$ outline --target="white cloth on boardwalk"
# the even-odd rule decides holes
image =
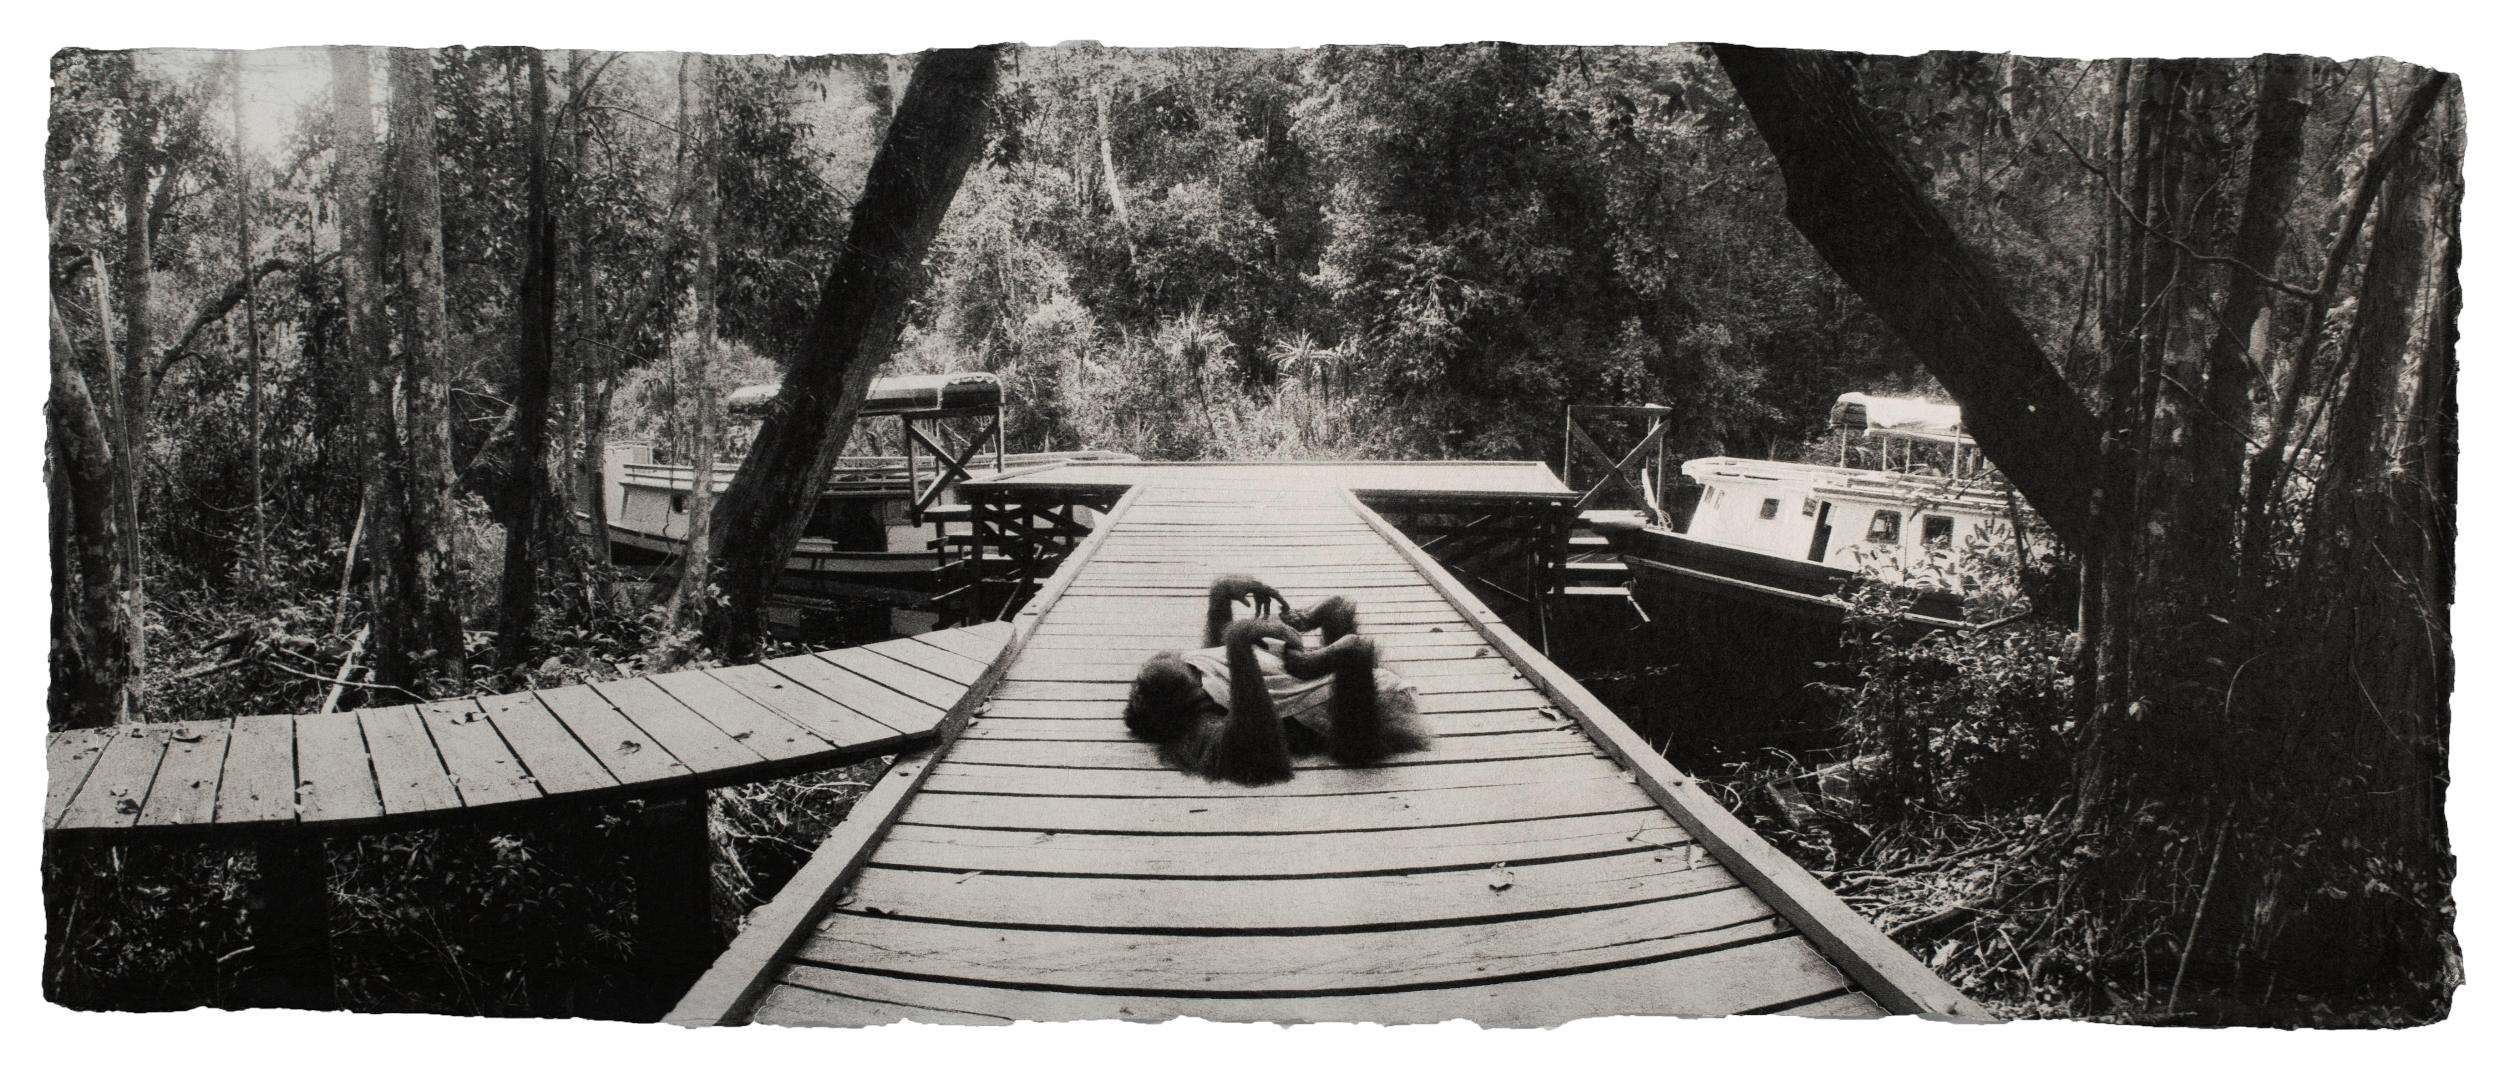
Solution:
[[[1329,726],[1329,701],[1333,694],[1333,673],[1308,680],[1297,678],[1286,671],[1279,652],[1284,641],[1274,638],[1263,640],[1255,656],[1279,717],[1299,720],[1307,727],[1324,733]],[[1216,647],[1188,652],[1183,659],[1199,671],[1206,695],[1229,712],[1232,708],[1231,671],[1226,648]],[[1419,710],[1417,689],[1412,683],[1384,668],[1375,668],[1375,680],[1383,717],[1414,716]]]

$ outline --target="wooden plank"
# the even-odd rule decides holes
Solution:
[[[969,685],[990,667],[989,661],[967,657],[938,646],[919,642],[914,637],[874,646],[875,650],[905,664],[910,665],[960,685]]]
[[[1020,740],[1002,739],[969,733],[951,754],[951,764],[974,764],[1051,769],[1162,769],[1155,747],[1134,739],[1058,740]],[[1596,754],[1595,747],[1579,734],[1555,731],[1466,737],[1431,741],[1431,748],[1394,755],[1379,764],[1383,768],[1537,757]],[[1297,756],[1294,766],[1299,770],[1336,768],[1339,764],[1324,755]]]
[[[132,827],[146,800],[165,752],[170,731],[164,728],[132,725],[115,729],[81,787],[69,799],[57,828],[66,829],[120,829]]]
[[[717,728],[728,737],[771,762],[786,763],[814,756],[825,749],[825,744],[796,723],[701,671],[693,670],[645,678]]]
[[[666,745],[619,712],[607,699],[585,684],[535,692],[535,696],[618,782],[630,788],[692,775],[696,771],[670,752]]]
[[[793,955],[795,961],[832,967],[910,964],[910,973],[987,984],[1043,984],[1064,988],[1253,994],[1278,991],[1314,992],[1486,984],[1534,975],[1609,969],[1698,955],[1777,938],[1790,930],[1769,907],[1740,886],[1692,897],[1474,926],[1412,928],[1324,935],[1107,933],[994,929],[852,914],[839,916]],[[1827,979],[1797,995],[1817,995],[1836,987]]]
[[[1136,653],[1139,657],[1183,643],[1194,643],[1196,638],[1154,634],[1128,636],[1088,633],[1075,628],[1059,629],[1046,627],[1027,644],[1027,651],[1087,650]],[[1394,657],[1393,652],[1450,647],[1482,647],[1486,641],[1473,629],[1443,629],[1437,632],[1427,628],[1421,631],[1393,633],[1367,632],[1381,647],[1385,655]]]
[[[468,809],[540,799],[542,791],[522,761],[506,743],[476,699],[462,699],[423,704],[418,709],[451,780]]]
[[[44,817],[46,829],[57,827],[70,801],[81,788],[114,734],[112,729],[82,729],[51,733],[47,739],[47,793]]]
[[[891,744],[909,736],[760,665],[723,667],[706,672],[713,678],[798,725],[837,749],[860,749]]]
[[[705,775],[765,763],[762,757],[695,713],[646,677],[590,685],[592,689],[663,747],[692,774]]]
[[[849,998],[803,987],[775,984],[756,1006],[753,1018],[754,1022],[783,1026],[818,1026],[851,1027],[885,1025],[907,1021],[942,1025],[989,1026],[1010,1025],[1014,1020],[1004,1017],[927,1009]],[[701,1022],[686,1025],[709,1025]]]
[[[295,721],[296,795],[301,822],[359,821],[380,817],[384,812],[364,740],[358,712],[346,711],[296,717]]]
[[[229,725],[229,743],[215,803],[215,820],[221,827],[294,821],[296,814],[295,719],[284,715],[238,716]]]
[[[1985,1007],[1960,993],[1852,910],[1791,859],[1772,848],[1654,750],[1584,688],[1508,629],[1441,567],[1350,494],[1345,501],[1456,605],[1469,613],[1490,642],[1584,726],[1591,739],[1620,761],[1643,790],[1728,865],[1890,1012],[1994,1021]]]
[[[855,998],[1036,1021],[1103,1019],[1159,1021],[1188,1016],[1223,1022],[1374,1022],[1393,1025],[1469,1020],[1481,1027],[1549,1027],[1581,1018],[1620,1015],[1722,1016],[1781,1004],[1807,993],[1841,991],[1847,984],[1799,938],[1790,937],[1712,953],[1618,969],[1494,984],[1364,993],[1294,993],[1252,998],[1150,992],[1088,993],[1046,988],[1007,989],[874,975],[802,965],[793,966],[783,981]]]
[[[1241,796],[1159,800],[1001,796],[931,792],[917,799],[905,819],[920,824],[1058,832],[1189,834],[1226,833],[1280,833],[1466,825],[1648,808],[1647,797],[1635,786],[1611,776],[1586,781],[1329,796]]]
[[[1252,878],[1212,881],[886,869],[876,861],[861,872],[838,912],[977,924],[1162,932],[1193,930],[1232,932],[1371,928],[1473,920],[1489,922],[1531,915],[1676,898],[1740,885],[1735,877],[1705,858],[1688,867],[1677,852],[1662,862],[1642,852],[1589,859],[1511,865],[1498,875],[1488,866],[1451,870],[1309,878]]]
[[[523,692],[480,699],[481,710],[526,769],[526,777],[548,796],[602,791],[616,788],[620,783],[533,693]]]
[[[1776,1014],[1793,1017],[1859,1019],[1884,1018],[1890,1014],[1864,992],[1849,992],[1830,998],[1780,1010]]]
[[[945,714],[945,708],[932,706],[809,654],[765,661],[761,666],[873,719],[899,733],[917,735],[932,731]]]
[[[1115,706],[1107,707],[1094,716],[1050,716],[1049,711],[1033,716],[994,713],[976,720],[965,735],[986,739],[1119,741],[1136,744],[1136,738],[1128,733]],[[1576,725],[1557,713],[1553,719],[1527,711],[1508,710],[1425,716],[1423,726],[1437,745],[1450,739],[1484,735],[1535,734],[1565,729],[1577,732]],[[1067,708],[1067,704],[1029,704],[1024,705],[1028,714],[1036,707]]]
[[[949,707],[962,695],[964,686],[902,662],[872,648],[847,648],[815,653],[815,657],[880,683],[940,710]]]
[[[945,649],[980,663],[985,666],[993,662],[1004,646],[1003,642],[993,637],[976,634],[968,629],[939,629],[909,637],[916,641]]]
[[[1025,678],[1020,672],[998,689],[997,700],[1123,701],[1128,694],[1130,675],[1097,674],[1080,680]],[[1497,661],[1486,667],[1487,672],[1409,678],[1421,696],[1453,695],[1465,693],[1506,693],[1513,696],[1512,701],[1532,706],[1542,703],[1534,687]]]
[[[953,762],[932,774],[931,791],[980,793],[995,796],[1058,797],[1112,797],[1138,799],[1209,798],[1235,796],[1327,796],[1505,785],[1536,785],[1613,773],[1618,769],[1611,761],[1592,754],[1387,767],[1298,769],[1291,781],[1263,786],[1244,786],[1202,778],[1184,771],[1157,767],[1138,769],[1064,769],[1041,775],[1031,768]]]
[[[461,808],[462,799],[414,706],[361,709],[358,714],[385,813],[394,815]]]
[[[168,726],[168,743],[146,803],[137,818],[137,826],[205,825],[214,821],[221,774],[227,760],[229,729],[223,721],[190,721]]]
[[[1131,834],[1043,833],[902,824],[894,827],[878,851],[880,865],[966,872],[973,870],[1043,874],[1181,878],[1316,877],[1336,874],[1486,866],[1496,861],[1520,864],[1634,851],[1684,855],[1693,841],[1653,807],[1649,809],[1476,825],[1315,833],[1154,837]]]

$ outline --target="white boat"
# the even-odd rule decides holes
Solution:
[[[1868,581],[1896,587],[1913,598],[1908,612],[1919,623],[1958,627],[1972,578],[1966,559],[1975,546],[2005,537],[2015,502],[1960,427],[1958,407],[1912,398],[1887,398],[1854,393],[1841,395],[1831,412],[1843,466],[1720,457],[1685,462],[1681,470],[1703,488],[1691,519],[1681,533],[1656,525],[1608,522],[1596,525],[1634,575],[1670,586],[1837,622],[1847,609],[1849,595]],[[1847,465],[1861,457],[1873,467]]]

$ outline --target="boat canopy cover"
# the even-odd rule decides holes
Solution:
[[[1917,398],[1887,398],[1851,391],[1840,396],[1830,412],[1829,423],[1831,427],[1861,429],[1874,433],[1947,442],[1968,440],[1961,426],[1959,406],[1931,402]]]
[[[873,380],[862,410],[863,415],[936,409],[977,408],[1000,404],[1004,392],[998,376],[988,373],[951,373],[934,375],[883,377]],[[742,415],[758,415],[778,396],[779,384],[761,384],[737,388],[726,400],[730,412]]]

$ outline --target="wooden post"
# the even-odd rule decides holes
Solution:
[[[261,837],[254,847],[259,873],[251,902],[252,972],[234,991],[236,1006],[329,1010],[337,1007],[329,937],[328,863],[323,839],[288,830]]]
[[[634,832],[631,868],[637,896],[637,972],[645,979],[655,1016],[672,1004],[726,946],[713,919],[708,793],[700,790],[646,798]]]

